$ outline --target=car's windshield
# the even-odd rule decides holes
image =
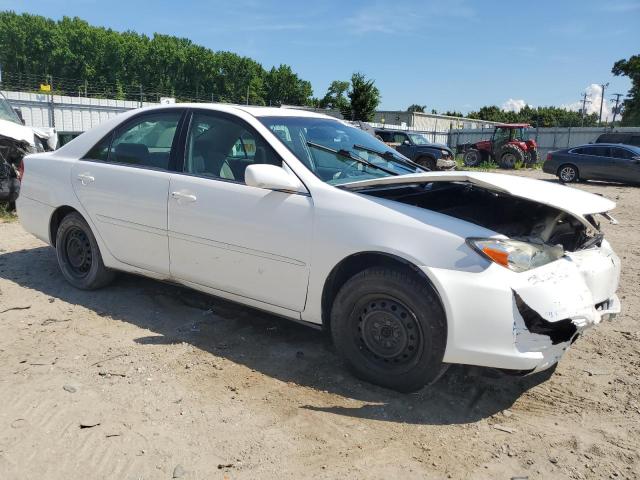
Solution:
[[[304,165],[323,181],[333,185],[389,176],[421,172],[420,168],[398,153],[366,132],[347,125],[337,120],[311,117],[277,117],[259,117],[260,121],[274,132],[278,138]]]
[[[426,137],[425,135],[417,133],[410,133],[409,136],[414,144],[417,145],[426,145],[431,143]]]
[[[9,103],[4,96],[5,95],[0,94],[0,119],[16,123],[21,125],[22,123],[20,119]]]

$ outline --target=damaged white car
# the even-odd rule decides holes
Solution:
[[[24,156],[30,153],[54,150],[57,145],[57,136],[54,129],[38,129],[25,126],[21,118],[11,106],[4,95],[0,91],[0,202],[8,202],[11,208],[20,191],[20,165]]]
[[[437,379],[447,364],[469,364],[529,373],[552,367],[582,332],[621,311],[617,291],[621,263],[599,229],[598,215],[608,217],[615,204],[605,198],[560,185],[499,174],[425,171],[370,135],[327,116],[297,110],[223,105],[182,104],[128,112],[91,130],[55,152],[27,156],[18,211],[23,227],[55,248],[63,276],[77,288],[92,289],[107,285],[118,270],[170,281],[329,330],[338,351],[355,374],[371,382],[402,391],[413,391]]]

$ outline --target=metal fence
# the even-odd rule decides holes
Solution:
[[[603,133],[611,132],[612,128],[600,127],[552,127],[550,128],[533,128],[529,130],[529,136],[536,141],[542,159],[550,151],[568,148],[593,142]],[[458,145],[468,143],[474,143],[482,140],[486,140],[490,139],[494,129],[485,128],[483,129],[474,129],[452,130],[448,136],[448,145],[455,150]],[[616,132],[636,132],[640,133],[640,127],[621,127],[612,130]]]

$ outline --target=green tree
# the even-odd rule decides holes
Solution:
[[[124,99],[139,99],[141,85],[149,100],[154,100],[163,95],[173,95],[179,100],[214,100],[223,102],[244,103],[248,100],[252,104],[285,103],[304,105],[310,103],[312,94],[311,84],[297,76],[287,64],[266,71],[261,64],[252,59],[230,52],[214,51],[194,43],[189,39],[155,33],[152,37],[131,31],[120,32],[92,25],[77,17],[64,17],[58,21],[35,15],[4,11],[0,13],[0,63],[4,69],[3,88],[37,88],[49,74],[54,78],[54,91],[75,96],[87,81],[89,95],[101,95]]]
[[[622,125],[632,126],[640,126],[640,55],[632,55],[628,60],[623,59],[616,62],[612,69],[612,73],[617,76],[626,76],[631,79],[632,85],[627,97],[624,101],[623,108]]]
[[[324,97],[319,102],[319,107],[327,109],[338,109],[345,117],[350,116],[350,106],[349,101],[346,95],[350,85],[348,81],[333,80],[330,85]]]
[[[380,102],[380,94],[378,89],[375,85],[373,80],[367,80],[365,76],[361,73],[353,73],[351,80],[351,88],[347,95],[350,101],[349,113],[351,114],[346,117],[352,120],[371,121]]]
[[[407,108],[407,112],[416,113],[414,112],[424,113],[427,107],[425,106],[427,105],[412,104],[408,107]]]

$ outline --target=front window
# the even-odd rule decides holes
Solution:
[[[4,96],[4,95],[0,94],[0,119],[15,123],[22,125],[22,123],[19,117]]]
[[[382,142],[364,131],[354,128],[336,120],[310,117],[260,117],[259,120],[273,132],[278,138],[300,161],[320,179],[333,185],[403,174],[416,173],[423,171],[419,167]]]

